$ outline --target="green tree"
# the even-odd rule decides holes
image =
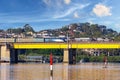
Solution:
[[[23,28],[25,32],[35,32],[33,28],[28,24],[25,24]]]

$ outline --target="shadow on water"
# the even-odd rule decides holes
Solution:
[[[33,63],[24,63],[14,64],[4,63],[0,63],[0,80],[120,80],[120,75],[119,77],[120,71],[120,64],[109,63],[107,68],[103,68],[104,64],[102,63],[83,63],[74,65],[62,64],[64,63],[57,64],[53,64],[53,76],[51,76],[50,71],[50,67],[49,69],[50,65],[49,64]]]

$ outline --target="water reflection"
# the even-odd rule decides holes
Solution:
[[[62,76],[63,80],[68,80],[69,79],[68,74],[69,69],[68,64],[66,64],[64,63],[62,68],[63,72],[62,70],[63,78]]]
[[[39,64],[34,63],[28,64],[29,63],[19,64],[15,64],[11,65],[8,63],[0,63],[0,80],[120,80],[120,75],[119,77],[120,71],[120,64],[108,64],[108,68],[104,68],[103,69],[104,65],[100,63],[95,64],[91,63],[78,64],[74,65],[62,64],[63,63],[59,64],[54,64],[53,67],[53,76],[50,75],[50,71],[49,64],[41,64],[37,63]]]
[[[10,77],[9,73],[10,69],[9,71],[8,66],[10,64],[7,63],[4,63],[0,64],[0,80],[8,80],[8,77]]]

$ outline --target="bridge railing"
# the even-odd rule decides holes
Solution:
[[[0,42],[3,43],[1,42],[5,43],[5,42],[9,43],[18,42],[44,42],[44,39],[42,38],[0,38]]]
[[[9,43],[20,42],[45,42],[44,39],[45,38],[0,38],[0,43],[5,43],[5,42]],[[115,42],[117,41],[80,41],[70,40],[69,43],[120,43],[119,41]]]

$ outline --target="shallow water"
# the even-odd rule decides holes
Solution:
[[[33,63],[24,63],[14,64],[4,63],[0,63],[0,80],[120,80],[120,64],[114,63],[109,63],[107,66],[107,68],[104,68],[104,64],[102,63],[85,63],[73,65],[64,64],[60,63],[62,64],[53,64],[53,76],[50,75],[50,69],[49,64]]]

